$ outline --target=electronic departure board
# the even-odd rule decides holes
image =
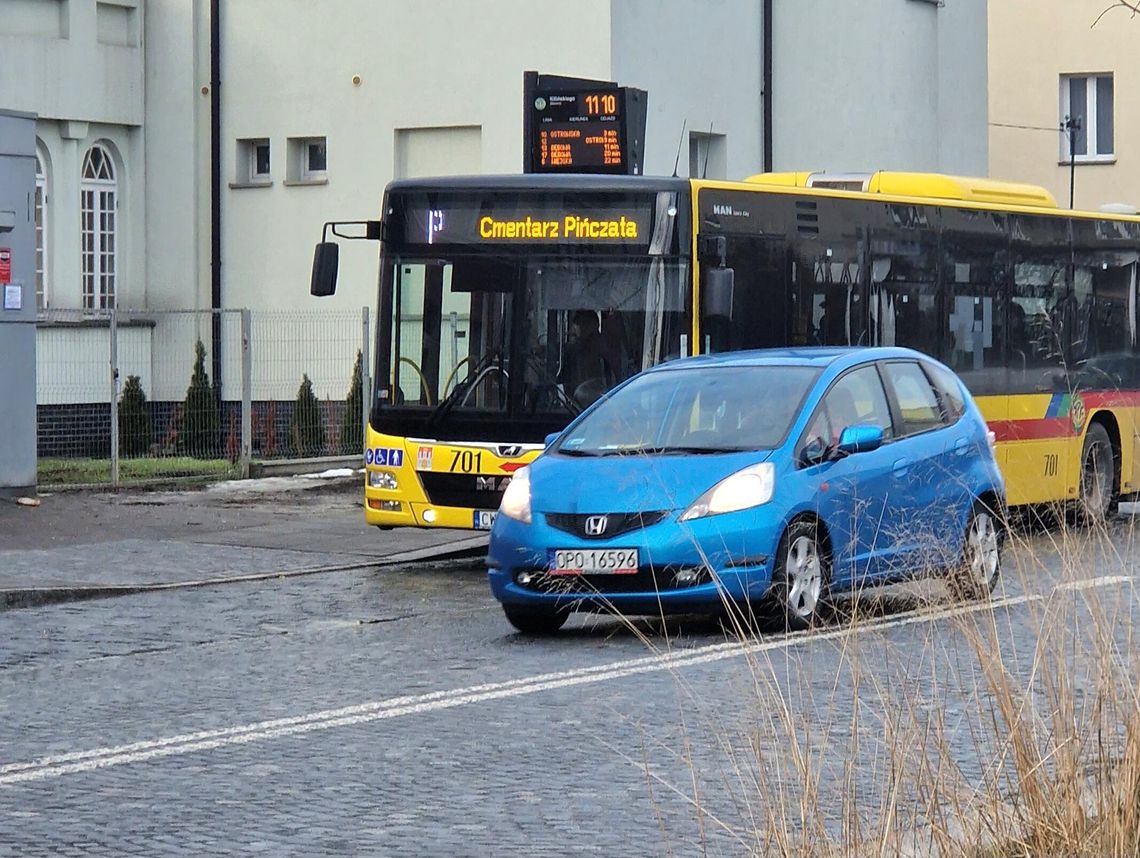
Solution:
[[[641,173],[647,94],[642,90],[619,86],[609,82],[546,76],[529,71],[524,79],[525,106],[525,173],[555,173],[559,172],[633,174]]]

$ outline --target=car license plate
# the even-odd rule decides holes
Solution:
[[[481,530],[490,530],[498,512],[493,511],[475,510],[473,518],[473,528]]]
[[[569,549],[550,551],[548,573],[552,575],[622,575],[637,574],[639,565],[639,553],[637,549]]]

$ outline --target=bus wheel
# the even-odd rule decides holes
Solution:
[[[1114,477],[1116,472],[1114,454],[1108,433],[1100,423],[1092,423],[1087,432],[1082,451],[1078,506],[1079,517],[1089,524],[1104,521],[1108,515],[1114,494]]]

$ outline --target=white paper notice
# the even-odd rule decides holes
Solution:
[[[8,284],[4,286],[4,310],[18,310],[22,309],[22,285],[18,284]]]

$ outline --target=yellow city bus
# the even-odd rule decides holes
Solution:
[[[784,173],[756,175],[742,182],[580,175],[441,178],[394,181],[385,192],[383,221],[369,223],[366,234],[381,240],[375,388],[366,442],[365,516],[370,524],[488,529],[511,474],[541,452],[543,440],[618,382],[655,363],[682,355],[789,345],[896,345],[913,347],[947,362],[971,388],[994,434],[1011,505],[1074,501],[1092,516],[1105,515],[1116,496],[1140,491],[1140,374],[1137,370],[1137,263],[1140,258],[1140,216],[1060,210],[1047,190],[1032,186],[932,174],[878,172],[873,174]],[[336,246],[322,241],[314,261],[312,292],[331,295],[336,279]]]

